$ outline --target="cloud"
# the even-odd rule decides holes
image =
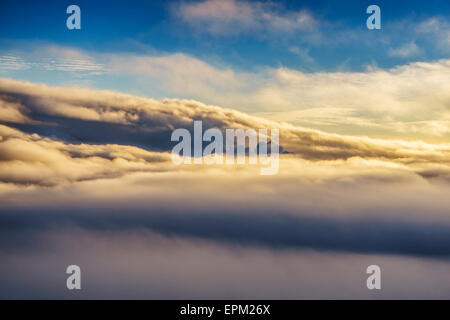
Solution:
[[[305,9],[290,11],[282,5],[271,2],[236,0],[205,0],[207,1],[181,2],[173,6],[173,11],[176,21],[188,26],[198,34],[206,34],[221,38],[230,37],[249,36],[254,39],[272,42],[288,51],[297,46],[318,50],[335,50],[344,46],[348,49],[348,57],[377,56],[379,62],[392,64],[392,58],[401,59],[408,62],[417,61],[418,57],[427,58],[427,61],[447,58],[450,48],[450,26],[447,17],[441,15],[419,18],[412,16],[399,20],[386,20],[383,25],[383,29],[390,32],[375,33],[369,33],[364,23],[359,26],[349,26],[345,20],[328,19]],[[318,63],[313,69],[321,69]],[[289,39],[288,45],[281,40]],[[334,61],[337,65],[343,61]],[[334,36],[328,38],[329,33]]]
[[[286,112],[289,119],[289,112],[300,112],[296,119],[291,117],[290,122],[322,129],[343,132],[342,127],[349,132],[353,126],[363,128],[366,134],[378,135],[383,133],[387,136],[400,136],[423,137],[437,136],[448,137],[448,123],[449,115],[447,106],[450,100],[448,93],[450,88],[447,87],[449,71],[449,61],[443,60],[435,63],[414,63],[388,70],[372,69],[365,72],[355,72],[317,73],[307,74],[293,70],[282,68],[273,71],[272,80],[260,88],[250,99],[254,98],[258,105],[266,107],[266,112],[272,112],[274,119]],[[335,111],[331,113],[322,111],[331,109]],[[278,106],[278,112],[274,110],[273,106]],[[306,115],[299,110],[309,111]]]
[[[72,182],[92,179],[113,178],[129,172],[161,171],[160,163],[169,161],[169,155],[157,153],[148,152],[138,148],[129,146],[109,145],[65,144],[61,142],[42,137],[36,134],[27,135],[13,129],[0,125],[2,155],[0,157],[0,178],[2,182],[12,182],[18,184],[28,185],[32,184],[44,186],[52,186]]]
[[[266,115],[272,114],[274,118],[293,111],[308,110],[311,117],[289,118],[292,123],[319,129],[347,133],[359,132],[362,127],[368,134],[387,137],[392,136],[427,139],[448,138],[450,133],[449,125],[450,115],[447,107],[450,100],[449,93],[449,60],[444,60],[428,63],[420,62],[404,65],[387,70],[372,68],[365,72],[325,72],[305,73],[287,68],[268,68],[252,73],[235,71],[229,68],[218,68],[191,57],[178,54],[161,57],[119,57],[113,60],[112,69],[118,72],[139,75],[143,80],[163,88],[165,92],[180,96],[184,96],[249,112],[266,112]],[[330,108],[342,110],[331,115],[320,111]],[[392,54],[406,54],[403,48]],[[307,52],[302,51],[303,59],[308,59]]]
[[[318,209],[308,213],[300,204],[296,210],[302,210],[294,214],[282,206],[277,209],[262,206],[263,202],[255,207],[238,205],[234,208],[228,208],[223,204],[215,207],[214,214],[209,213],[207,209],[202,210],[193,206],[184,206],[182,212],[177,212],[175,204],[167,204],[162,207],[160,202],[153,202],[157,209],[139,209],[132,205],[103,208],[71,204],[56,208],[42,208],[40,204],[30,209],[2,209],[0,218],[2,231],[15,230],[19,232],[25,230],[43,231],[51,228],[73,226],[86,230],[103,231],[124,231],[142,228],[167,236],[175,236],[202,239],[228,244],[263,247],[273,250],[300,249],[308,248],[320,251],[361,253],[366,254],[385,254],[419,256],[439,258],[450,258],[450,222],[448,218],[436,217],[430,222],[411,217],[409,221],[397,220],[396,215],[402,216],[406,215],[398,210],[388,221],[369,213],[344,219],[339,215],[332,216],[330,212],[322,213]],[[2,240],[2,246],[6,249],[16,245],[14,237]],[[126,214],[121,213],[126,209]]]
[[[83,88],[65,88],[1,79],[0,84],[1,105],[7,111],[5,115],[13,114],[15,118],[4,117],[0,132],[1,136],[0,145],[3,149],[0,174],[4,182],[28,185],[49,185],[53,186],[81,181],[120,177],[135,172],[155,172],[176,170],[170,160],[169,153],[174,144],[170,139],[171,132],[176,128],[186,128],[193,131],[193,120],[202,120],[204,129],[215,127],[223,131],[227,128],[258,129],[280,129],[280,144],[283,152],[281,174],[294,172],[313,181],[336,181],[348,176],[357,181],[373,180],[400,181],[448,181],[450,145],[388,139],[378,139],[345,135],[332,134],[256,117],[237,111],[204,104],[191,100],[166,99],[161,101],[108,91],[102,91]],[[185,170],[204,170],[202,166],[192,168],[188,166]],[[236,167],[237,173],[243,168]],[[220,166],[213,170],[221,171]]]
[[[389,50],[388,53],[390,56],[404,58],[409,58],[417,56],[421,53],[421,49],[413,42],[411,42],[403,45],[397,48]]]
[[[279,292],[280,280],[290,284],[286,297],[311,297],[310,290],[318,297],[357,297],[361,283],[353,272],[364,272],[366,265],[386,263],[388,271],[382,276],[402,274],[406,282],[432,268],[433,272],[421,284],[404,290],[402,282],[393,282],[384,297],[425,297],[429,288],[438,297],[448,296],[448,289],[438,278],[448,270],[450,223],[448,215],[450,183],[450,145],[332,134],[265,119],[191,100],[175,99],[156,100],[116,92],[72,87],[56,87],[0,78],[0,107],[6,109],[0,125],[0,242],[1,274],[7,277],[1,297],[65,297],[59,288],[58,267],[75,263],[81,264],[91,288],[84,292],[85,297],[180,297],[183,290],[168,280],[178,276],[179,281],[195,278],[196,297],[207,295],[230,298],[228,291],[245,280],[233,282],[237,270],[252,270],[253,278],[244,277],[249,289],[235,291],[238,297],[272,297]],[[202,120],[205,128],[279,128],[283,153],[280,157],[280,172],[273,176],[260,176],[258,166],[242,165],[174,165],[170,157],[170,134],[174,128],[192,129],[193,120]],[[33,277],[16,266],[32,261],[41,261]],[[148,293],[139,279],[142,275],[158,285],[159,293]],[[131,283],[112,294],[107,285],[119,285],[126,272]],[[331,282],[323,287],[323,271],[332,270]],[[291,277],[298,278],[296,264],[301,264],[301,274],[306,274],[293,284]],[[258,287],[259,281],[273,277],[271,286]],[[228,276],[217,270],[220,265],[232,268]],[[403,268],[414,261],[412,273],[405,275]],[[346,282],[355,284],[344,290],[339,286]],[[223,281],[223,286],[212,285],[217,277]],[[301,285],[308,285],[309,291],[297,291]],[[28,291],[21,290],[25,283],[31,283]],[[197,278],[206,274],[212,278]]]
[[[111,72],[122,74],[131,74],[139,76],[163,86],[166,91],[176,95],[185,95],[200,96],[204,95],[211,96],[228,93],[235,90],[239,90],[246,86],[245,77],[237,74],[230,68],[221,68],[213,66],[203,61],[181,53],[158,56],[113,56],[110,61]]]
[[[304,49],[301,48],[296,46],[293,46],[289,48],[289,50],[290,52],[298,56],[303,60],[309,63],[313,63],[314,61],[314,59],[310,56],[308,48]]]
[[[29,123],[33,121],[27,117],[26,112],[21,104],[7,101],[3,100],[0,100],[0,110],[2,110],[2,112],[0,116],[0,121],[10,122],[15,123]]]
[[[448,54],[450,51],[450,24],[446,18],[438,16],[436,17],[431,17],[420,22],[417,28],[415,28],[417,35],[423,37],[427,37],[431,41],[435,42],[438,49]]]
[[[449,93],[449,60],[442,60],[428,63],[422,62],[412,63],[387,70],[371,68],[365,72],[324,72],[306,73],[287,68],[267,68],[254,73],[235,71],[229,68],[218,68],[191,57],[178,54],[154,58],[148,57],[117,57],[113,63],[113,71],[133,73],[175,95],[188,97],[249,112],[258,113],[275,120],[286,119],[292,123],[324,130],[350,134],[364,130],[368,134],[384,137],[394,136],[421,139],[437,139],[446,140],[450,133],[449,125],[450,115],[447,107],[450,100]],[[406,54],[409,49],[401,48],[392,54]],[[299,51],[304,59],[308,59],[307,51]],[[323,111],[334,109],[331,114]],[[296,113],[297,117],[291,117],[292,113]]]
[[[217,36],[226,36],[244,34],[250,34],[254,32],[285,33],[289,33],[301,31],[316,31],[319,21],[315,18],[307,10],[301,10],[297,12],[283,12],[282,8],[274,3],[266,2],[251,2],[240,0],[206,0],[206,1],[190,3],[180,3],[174,10],[176,15],[198,32],[207,33]]]
[[[260,248],[232,246],[176,237],[166,237],[142,230],[131,232],[91,232],[74,228],[38,234],[34,239],[34,246],[30,249],[17,252],[0,251],[2,278],[2,290],[0,294],[1,299],[75,299],[137,299],[291,299],[428,299],[432,298],[441,299],[449,297],[448,261],[380,255],[333,254],[310,251],[271,251]],[[76,293],[67,290],[64,285],[66,281],[65,267],[76,262],[82,269],[82,290]],[[382,269],[382,289],[376,293],[365,288],[366,275],[365,269],[372,264],[379,264]],[[22,267],[33,265],[32,269]]]
[[[107,72],[103,64],[99,62],[95,62],[93,57],[79,50],[55,45],[48,45],[37,48],[33,47],[24,52],[14,52],[0,56],[0,65],[1,69],[6,70],[18,71],[25,70],[31,71],[64,72],[68,72],[85,76],[101,75]]]
[[[20,57],[19,57],[12,55],[2,55],[4,56],[0,56],[0,64],[1,70],[25,70],[31,68],[30,63],[27,62]]]
[[[35,125],[31,124],[22,128],[30,131],[49,134],[69,141],[112,143],[122,141],[127,144],[145,148],[149,150],[170,150],[169,137],[172,130],[179,127],[192,128],[193,121],[200,119],[204,121],[205,129],[209,127],[228,128],[279,128],[281,136],[280,142],[285,151],[312,160],[328,160],[347,159],[353,157],[371,157],[391,160],[406,159],[414,162],[423,160],[445,162],[449,149],[448,145],[430,144],[397,140],[381,140],[359,137],[331,134],[254,117],[238,111],[207,105],[191,100],[166,99],[161,101],[108,91],[101,91],[83,88],[59,88],[5,79],[0,79],[0,97],[9,105],[21,107],[18,112],[44,124]],[[291,74],[287,72],[283,77],[298,77],[298,81],[302,81],[302,74]],[[392,75],[379,71],[379,82]],[[129,136],[122,136],[126,131]],[[94,130],[100,127],[102,131]]]
[[[450,114],[448,108],[450,90],[449,86],[450,60],[440,60],[432,62],[415,62],[385,70],[375,67],[369,67],[365,72],[319,72],[307,73],[284,67],[273,68],[267,67],[252,71],[236,70],[228,66],[210,63],[182,53],[154,55],[106,54],[89,54],[72,49],[51,47],[41,50],[56,52],[52,59],[67,59],[71,56],[92,61],[93,65],[103,64],[102,71],[108,74],[104,77],[124,77],[124,85],[131,81],[135,90],[161,97],[181,97],[236,109],[275,120],[287,121],[293,124],[331,132],[352,135],[362,131],[369,135],[383,138],[390,137],[417,139],[424,139],[431,142],[446,141],[450,135]],[[301,55],[304,59],[308,59],[308,49],[292,47],[292,51]],[[81,114],[94,120],[100,116],[92,110],[84,110]],[[392,49],[393,54],[410,54],[410,47]],[[114,112],[103,116],[118,116]],[[81,73],[81,78],[86,71],[72,71]],[[60,105],[60,110],[69,107]],[[95,68],[89,72],[97,72]]]

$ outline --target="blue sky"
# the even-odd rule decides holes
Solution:
[[[98,52],[129,52],[143,54],[150,52],[168,53],[181,52],[209,61],[217,61],[242,69],[249,69],[261,66],[286,66],[304,71],[335,70],[343,66],[351,70],[360,70],[370,63],[387,68],[419,58],[423,61],[448,57],[448,51],[435,49],[435,39],[414,35],[419,22],[438,17],[443,21],[449,21],[450,3],[444,0],[425,1],[282,1],[274,3],[262,2],[249,2],[250,7],[265,3],[264,12],[269,12],[275,17],[287,17],[291,14],[305,11],[319,24],[315,27],[289,31],[271,31],[269,26],[238,32],[230,30],[215,34],[188,21],[189,17],[181,17],[179,13],[181,7],[196,4],[191,1],[80,1],[4,1],[0,4],[1,26],[1,50],[16,48],[32,41],[40,41]],[[64,24],[67,17],[65,10],[70,3],[79,5],[82,12],[82,31],[69,31]],[[372,31],[365,28],[367,6],[375,3],[380,6],[382,13],[382,31]],[[412,43],[419,47],[416,54],[406,55],[389,54],[390,50]],[[231,29],[245,28],[235,24]],[[309,59],[304,56],[313,57],[314,63]],[[314,38],[319,31],[320,38]]]

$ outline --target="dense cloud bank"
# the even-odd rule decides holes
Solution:
[[[203,104],[195,101],[169,99],[161,101],[112,92],[77,88],[60,88],[5,79],[0,79],[0,91],[2,114],[0,120],[29,133],[36,133],[71,142],[100,143],[116,143],[137,146],[150,150],[170,150],[170,134],[174,128],[185,127],[191,129],[193,120],[203,120],[205,129],[215,127],[222,129],[229,128],[277,128],[281,130],[281,144],[287,152],[299,155],[303,158],[313,160],[328,160],[347,159],[351,157],[364,157],[413,162],[429,161],[443,163],[449,162],[450,145],[436,145],[417,142],[408,142],[400,140],[379,140],[362,137],[356,137],[331,134],[249,116],[241,112]]]
[[[3,298],[18,296],[26,278],[34,284],[26,297],[48,297],[60,294],[52,280],[46,286],[16,268],[21,263],[31,263],[40,256],[51,258],[36,271],[37,275],[47,275],[66,263],[77,259],[96,274],[103,267],[106,275],[89,275],[96,287],[85,296],[100,297],[106,293],[110,278],[129,274],[133,282],[115,297],[158,297],[155,292],[145,290],[139,283],[139,277],[148,276],[164,297],[255,297],[258,279],[272,279],[259,296],[274,298],[280,284],[300,275],[297,266],[318,282],[294,281],[280,297],[311,297],[308,291],[296,290],[298,284],[315,292],[313,297],[350,297],[360,293],[361,287],[352,284],[341,290],[335,287],[344,284],[329,277],[328,285],[319,282],[325,267],[317,268],[326,260],[332,273],[353,283],[364,276],[364,266],[370,259],[390,266],[388,273],[395,279],[411,261],[415,264],[405,278],[419,274],[424,277],[424,266],[434,268],[422,285],[410,285],[411,292],[400,289],[400,282],[391,281],[392,288],[383,297],[425,296],[423,288],[439,282],[438,296],[449,296],[447,283],[437,281],[448,264],[450,253],[450,198],[450,145],[425,143],[420,141],[388,140],[332,134],[250,116],[236,111],[185,100],[155,100],[112,92],[80,88],[58,88],[0,78],[0,244],[1,272],[9,277]],[[282,151],[279,174],[272,176],[261,176],[257,165],[175,165],[170,158],[170,134],[176,128],[192,129],[193,120],[202,120],[206,128],[279,129]],[[179,279],[185,282],[191,276],[199,281],[197,293],[184,294],[175,283],[161,280],[181,271],[174,266],[183,262],[192,264]],[[216,264],[227,264],[247,277],[249,289],[236,289],[231,271],[214,269]],[[253,277],[245,270],[258,268],[262,260],[269,264]],[[196,266],[211,276],[202,282],[195,272]],[[142,271],[153,259],[161,259],[153,271]],[[124,255],[133,259],[131,265],[118,267]],[[79,245],[80,237],[91,240],[95,247]],[[56,239],[67,245],[67,251],[52,242]],[[223,289],[212,288],[217,276]],[[345,267],[363,275],[344,272]]]
[[[176,237],[166,237],[142,230],[118,232],[92,232],[75,228],[65,229],[42,233],[33,239],[35,245],[15,251],[0,251],[2,286],[0,298],[58,298],[73,299],[90,298],[103,299],[107,298],[122,299],[142,298],[151,299],[330,299],[390,299],[394,298],[439,299],[450,297],[449,263],[445,260],[437,260],[400,256],[372,255],[320,252],[309,250],[267,250],[263,248],[223,245],[212,242]],[[66,276],[65,267],[76,262],[82,269],[82,290],[76,292],[65,289]],[[365,270],[370,264],[378,264],[382,269],[382,290],[367,290],[365,284],[367,276]]]
[[[396,219],[388,221],[371,217],[347,219],[315,216],[307,212],[302,212],[296,215],[287,213],[282,210],[274,211],[261,208],[256,212],[247,212],[242,208],[227,209],[216,207],[213,214],[199,210],[192,212],[188,205],[182,213],[168,205],[163,209],[154,210],[150,207],[145,211],[127,208],[93,209],[81,206],[73,208],[36,208],[29,210],[1,210],[0,222],[1,238],[0,250],[8,251],[12,248],[32,247],[36,236],[40,232],[75,227],[96,232],[132,232],[138,229],[144,229],[169,237],[173,236],[207,240],[226,244],[263,247],[273,250],[304,249],[312,248],[318,251],[418,256],[450,259],[450,221],[438,225],[432,222],[412,222]]]

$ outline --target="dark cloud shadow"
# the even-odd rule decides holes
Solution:
[[[16,247],[32,245],[32,234],[46,230],[77,226],[84,229],[96,231],[123,231],[144,228],[166,236],[190,237],[241,245],[261,246],[273,249],[297,249],[309,248],[317,250],[372,254],[381,254],[408,255],[441,258],[450,258],[450,225],[425,222],[411,222],[370,218],[364,219],[338,219],[308,216],[295,216],[288,214],[261,211],[257,214],[253,213],[240,213],[215,210],[215,215],[199,212],[178,212],[162,210],[145,210],[126,209],[122,211],[115,209],[64,209],[58,210],[50,209],[22,210],[15,209],[6,211],[0,210],[1,249],[6,250]]]

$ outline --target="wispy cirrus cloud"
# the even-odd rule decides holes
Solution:
[[[429,41],[433,41],[438,49],[448,54],[450,53],[450,24],[446,18],[441,16],[433,17],[424,20],[419,23],[417,28],[414,28],[416,35],[422,37],[427,37]]]
[[[289,33],[301,31],[316,32],[317,28],[320,23],[311,13],[305,10],[301,10],[296,12],[289,12],[285,10],[281,6],[271,2],[265,2],[238,0],[207,0],[205,1],[190,3],[180,3],[173,7],[174,13],[186,23],[200,33],[208,33],[218,36],[248,35],[255,32],[282,33]]]
[[[307,46],[302,50],[331,48],[335,49],[344,46],[351,48],[348,56],[363,54],[376,54],[380,60],[402,59],[404,61],[414,61],[418,58],[429,58],[434,59],[447,57],[450,49],[450,27],[447,17],[443,15],[427,16],[418,18],[413,15],[395,21],[387,20],[383,23],[383,31],[379,33],[369,33],[364,23],[358,26],[349,26],[345,20],[331,19],[306,9],[288,10],[282,5],[271,2],[250,1],[242,0],[204,0],[206,1],[182,2],[172,5],[172,12],[176,18],[199,34],[207,34],[217,37],[228,37],[249,36],[276,42],[280,45],[279,38],[288,38],[294,34],[296,38],[290,38],[289,45],[281,44],[289,52],[293,48]],[[307,58],[306,63],[312,63]],[[361,12],[363,18],[365,12]]]
[[[80,50],[64,47],[52,45],[48,45],[38,48],[34,48],[30,52],[13,50],[12,52],[0,56],[0,72],[15,71],[20,71],[25,70],[31,72],[35,71],[58,72],[66,72],[86,76],[98,75],[103,74],[107,71],[104,65],[100,62],[96,62],[94,58]]]
[[[20,57],[12,55],[2,55],[4,56],[0,56],[0,72],[4,70],[25,70],[31,68],[31,64]]]
[[[413,42],[411,42],[403,45],[397,48],[390,49],[388,53],[390,56],[403,58],[407,58],[414,57],[420,54],[421,53],[421,49]]]

